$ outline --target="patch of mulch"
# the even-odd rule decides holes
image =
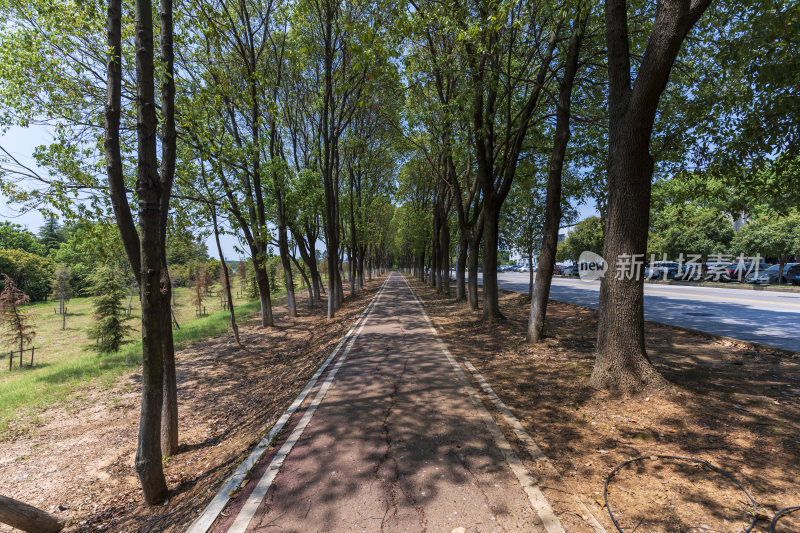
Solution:
[[[32,432],[0,440],[0,490],[3,494],[55,513],[68,520],[67,531],[183,531],[210,501],[219,485],[238,465],[286,409],[374,295],[381,283],[376,280],[365,284],[365,290],[355,297],[348,297],[334,320],[326,320],[324,302],[310,310],[305,292],[297,291],[298,317],[290,321],[286,313],[285,297],[274,302],[276,328],[260,328],[257,317],[239,328],[244,350],[237,349],[231,334],[206,339],[176,353],[178,388],[180,449],[176,455],[165,459],[164,468],[171,495],[167,504],[151,507],[144,505],[134,467],[138,429],[141,371],[125,374],[111,389],[85,389],[74,395],[68,408],[54,407],[38,415],[41,423]],[[0,523],[0,532],[12,530]]]
[[[501,309],[507,319],[491,327],[481,322],[479,312],[439,295],[427,285],[409,279],[443,339],[457,358],[470,360],[519,419],[559,472],[549,475],[527,456],[526,460],[568,532],[593,531],[581,502],[608,532],[617,531],[603,502],[603,483],[614,467],[635,457],[649,457],[622,469],[609,483],[608,503],[625,532],[744,532],[752,519],[752,507],[746,495],[728,478],[699,464],[650,456],[668,455],[701,459],[732,474],[757,501],[761,518],[753,531],[766,532],[777,509],[800,505],[800,355],[647,322],[647,351],[656,368],[672,383],[668,390],[624,398],[587,387],[593,364],[597,317],[595,310],[557,302],[549,302],[545,341],[535,346],[524,342],[530,303],[519,294],[501,291]],[[800,511],[779,521],[778,533],[800,532]],[[509,430],[509,440],[522,449]]]

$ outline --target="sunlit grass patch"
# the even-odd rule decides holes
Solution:
[[[91,298],[73,298],[68,305],[67,328],[61,331],[61,317],[53,312],[53,301],[31,305],[28,309],[36,324],[37,336],[34,343],[37,348],[33,368],[27,367],[20,369],[16,360],[13,370],[9,372],[7,358],[0,360],[0,435],[9,436],[11,430],[24,431],[32,427],[42,409],[58,403],[68,405],[78,399],[75,395],[77,391],[89,387],[111,387],[124,371],[136,368],[140,365],[142,347],[138,330],[141,324],[132,321],[137,329],[117,353],[98,353],[92,349],[91,342],[86,335],[86,328],[92,322]],[[195,318],[189,289],[177,289],[175,312],[181,327],[173,330],[175,348],[179,349],[204,338],[226,332],[229,327],[229,312],[221,309],[219,298],[209,295],[207,307],[209,315]],[[259,309],[258,301],[239,300],[236,305],[237,318],[243,322],[257,313]],[[138,301],[134,298],[131,304],[133,316],[138,313]],[[26,365],[30,359],[23,359]],[[18,424],[11,423],[16,419]]]

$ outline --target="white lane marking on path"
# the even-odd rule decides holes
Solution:
[[[302,435],[304,431],[329,389],[335,376],[345,360],[376,306],[392,274],[389,274],[374,299],[366,315],[353,336],[349,341],[344,351],[324,380],[318,392],[297,425],[274,457],[263,475],[243,506],[232,526],[228,529],[228,533],[240,533],[245,531],[272,484],[286,458]]]
[[[516,436],[525,447],[528,453],[535,461],[544,465],[555,478],[561,478],[561,474],[555,467],[508,407],[497,395],[490,385],[469,360],[464,359],[463,363],[484,391],[489,397],[494,405],[512,427]],[[577,496],[572,495],[586,516],[586,520],[597,533],[606,533],[606,531],[596,518]]]
[[[305,387],[273,426],[267,435],[257,445],[249,455],[219,489],[214,497],[201,514],[187,529],[185,533],[206,533],[211,527],[230,500],[230,494],[240,487],[250,471],[258,462],[273,440],[282,430],[291,417],[298,409],[315,385],[322,374],[354,331],[371,310],[385,285],[386,280],[380,289],[327,358],[313,375]]]
[[[419,299],[413,291],[404,276],[403,278],[413,297],[419,306],[423,316],[440,348],[451,364],[493,438],[526,493],[533,508],[539,516],[547,533],[565,533],[560,521],[547,501],[544,495],[530,475],[477,394],[477,390],[473,386],[460,366],[439,336]]]

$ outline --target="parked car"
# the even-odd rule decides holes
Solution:
[[[578,266],[576,265],[570,265],[568,266],[564,266],[563,269],[563,274],[566,276],[578,276],[579,274]]]
[[[554,274],[559,275],[564,275],[564,267],[565,266],[556,264],[554,267]]]
[[[704,265],[700,263],[692,263],[690,264],[682,264],[679,272],[675,275],[674,279],[679,280],[691,281],[704,280]]]
[[[706,280],[720,280],[723,273],[726,273],[729,267],[735,266],[728,262],[707,262],[704,273],[702,278]]]
[[[800,263],[787,263],[784,265],[782,278],[779,282],[778,275],[780,268],[779,264],[773,265],[757,274],[753,273],[748,276],[746,280],[749,283],[762,284],[783,283],[790,282],[794,284],[798,284],[795,276],[800,274]]]
[[[530,268],[527,266],[521,266],[518,271],[521,272],[530,272]]]
[[[721,272],[719,279],[726,282],[737,281],[742,282],[746,281],[746,276],[751,273],[754,274],[756,271],[761,272],[766,270],[771,266],[766,263],[735,263],[730,265]]]
[[[664,261],[654,261],[644,269],[644,273],[645,279],[664,279],[666,273],[666,279],[675,279],[680,271],[678,262]]]
[[[793,263],[791,267],[788,268],[785,272],[785,278],[793,285],[800,285],[800,263]]]

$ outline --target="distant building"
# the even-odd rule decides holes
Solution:
[[[561,242],[566,239],[566,238],[574,229],[576,225],[569,225],[571,226],[567,226],[559,228],[558,240],[556,241]]]

